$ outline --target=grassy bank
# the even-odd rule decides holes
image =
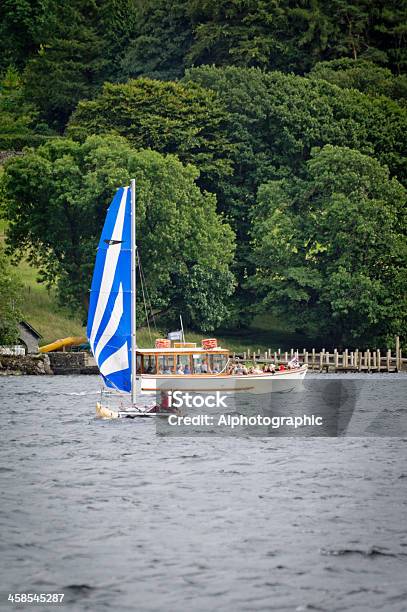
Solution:
[[[70,314],[59,307],[57,301],[54,291],[48,291],[45,286],[37,281],[38,271],[30,266],[27,261],[21,261],[14,269],[18,278],[21,282],[23,286],[22,301],[22,310],[23,318],[39,332],[43,337],[39,344],[46,344],[60,338],[71,336],[77,336],[86,335],[85,329],[80,319],[71,316]],[[0,245],[4,240],[6,223],[0,219]]]

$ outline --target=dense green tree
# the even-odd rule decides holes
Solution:
[[[249,224],[249,212],[254,203],[258,186],[268,180],[295,174],[301,176],[312,147],[328,144],[348,145],[365,153],[372,154],[390,166],[392,173],[406,181],[404,150],[406,127],[406,114],[400,106],[386,98],[373,99],[359,92],[341,89],[324,81],[307,79],[299,76],[282,74],[277,72],[267,73],[258,69],[201,67],[187,71],[185,79],[187,83],[193,82],[216,92],[228,111],[226,127],[227,138],[234,144],[231,154],[234,170],[232,177],[218,187],[220,204],[233,222],[241,248],[239,252],[244,263],[247,252],[245,246]]]
[[[394,334],[406,334],[407,290],[406,191],[395,178],[390,179],[388,170],[373,159],[349,148],[326,145],[322,150],[316,150],[307,164],[307,176],[303,179],[288,178],[264,184],[259,190],[258,203],[253,215],[253,259],[257,270],[248,283],[263,299],[261,308],[274,310],[298,328],[312,334],[329,336],[333,343],[359,342],[362,346],[369,342],[388,340]]]
[[[72,0],[68,3],[54,0],[53,9],[54,26],[47,29],[37,46],[36,52],[29,57],[24,76],[26,84],[26,97],[40,109],[43,118],[53,126],[62,131],[65,126],[69,116],[79,100],[93,97],[105,80],[115,79],[119,68],[122,54],[134,25],[136,0]]]
[[[5,150],[20,150],[26,145],[39,144],[47,136],[51,135],[48,126],[39,120],[38,111],[32,104],[27,103],[24,97],[20,74],[14,69],[9,67],[5,73],[0,79],[0,149]]]
[[[24,75],[26,98],[40,109],[43,118],[54,127],[60,130],[64,128],[69,116],[80,99],[93,97],[103,82],[106,72],[106,61],[102,55],[103,41],[94,29],[88,25],[79,12],[73,10],[71,5],[71,10],[61,17],[61,31],[57,30],[53,36],[46,44],[41,46],[35,57],[28,62]]]
[[[128,183],[130,177],[137,177],[137,204],[138,246],[153,310],[168,313],[172,308],[185,306],[193,324],[201,321],[203,329],[209,329],[226,315],[226,300],[233,290],[234,282],[229,270],[234,248],[233,232],[216,213],[216,201],[213,195],[201,192],[195,183],[199,172],[191,165],[183,166],[174,155],[163,156],[153,151],[136,151],[122,138],[115,136],[91,136],[83,144],[67,139],[56,139],[7,162],[4,181],[4,214],[9,223],[7,238],[8,249],[18,256],[26,256],[39,268],[41,280],[56,285],[61,302],[73,309],[84,308],[93,268],[95,252],[107,207],[117,187]],[[206,278],[206,286],[200,287],[190,284],[199,277]],[[220,278],[224,284],[222,291],[217,284]]]
[[[119,73],[120,80],[142,76],[166,80],[178,78],[183,76],[187,53],[193,39],[192,24],[187,12],[187,3],[183,0],[172,1],[170,10],[166,0],[151,0],[151,1],[139,4],[136,13],[134,28],[129,37],[130,41],[124,52]]]
[[[90,133],[107,133],[112,132],[125,136],[135,148],[149,148],[166,153],[176,153],[182,161],[194,163],[201,172],[200,185],[213,191],[220,178],[231,173],[231,163],[229,159],[231,148],[224,135],[224,126],[227,119],[227,113],[215,94],[195,84],[185,84],[140,78],[123,84],[105,84],[101,93],[94,100],[80,102],[69,123],[68,133],[76,138],[83,138]]]
[[[403,103],[407,97],[407,79],[405,75],[393,75],[389,69],[379,66],[368,60],[353,60],[349,58],[344,58],[325,62],[319,62],[314,66],[309,74],[311,78],[325,80],[342,88],[354,88],[362,92],[371,96],[377,96],[384,95],[397,100],[399,103]]]
[[[0,71],[4,70],[11,64],[21,70],[25,65],[27,60],[37,49],[39,44],[48,37],[56,26],[56,0],[3,0],[0,4]]]
[[[321,0],[241,0],[234,2],[227,0],[195,0],[187,4],[193,25],[194,39],[187,55],[187,63],[195,65],[204,64],[250,66],[301,73],[310,69],[316,62],[345,56],[355,59],[361,57],[389,65],[400,72],[405,64],[405,45],[407,28],[406,7],[392,0],[384,4],[382,0],[333,0],[328,3]]]
[[[17,276],[12,269],[9,261],[5,254],[3,247],[0,245],[0,345],[9,345],[17,342],[18,334],[18,324],[21,319],[21,292],[22,288]]]

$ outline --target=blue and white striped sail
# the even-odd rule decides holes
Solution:
[[[107,386],[126,392],[131,392],[131,189],[126,187],[118,190],[108,210],[98,249],[91,288],[87,330],[90,345],[97,364]]]

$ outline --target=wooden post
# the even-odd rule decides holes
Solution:
[[[274,363],[277,363],[277,354],[278,353],[274,352]]]
[[[288,354],[286,351],[284,354],[284,360],[287,364],[288,360]]]
[[[360,372],[362,368],[362,354],[359,353],[359,349],[356,349],[355,353],[356,363],[357,368],[358,366],[358,371]]]
[[[377,351],[373,351],[372,353],[373,363],[373,369],[376,370],[377,368]]]
[[[247,357],[246,356],[246,352],[244,352],[243,354],[243,358],[246,362]]]
[[[319,357],[319,371],[322,372],[323,370],[323,360],[324,354],[322,350],[320,350]]]
[[[308,366],[308,351],[305,351],[303,357],[303,363],[307,364]]]
[[[278,357],[280,361],[281,354],[281,350],[282,349],[278,348]]]
[[[381,354],[379,348],[376,352],[377,356],[377,367],[379,373],[381,370]]]
[[[294,355],[294,350],[295,349],[291,348],[290,353],[290,359],[292,359]]]
[[[368,371],[370,374],[371,370],[371,354],[370,349],[367,349],[366,354],[366,358]]]
[[[330,355],[329,350],[328,353],[327,351],[325,355],[326,357],[326,361],[327,371],[326,369],[327,373],[329,371],[330,359]]]
[[[348,349],[345,349],[344,353],[343,354],[343,364],[345,368],[348,368]]]
[[[353,366],[354,366],[354,353],[355,352],[351,351],[350,356],[350,365]]]
[[[334,363],[335,371],[339,370],[338,369],[339,363],[339,358],[337,349],[335,347],[334,352]]]
[[[401,368],[400,357],[400,340],[399,336],[396,336],[395,340],[396,346],[396,369],[397,373]]]
[[[387,372],[390,372],[391,358],[391,349],[388,349],[387,351],[386,360],[386,364]]]

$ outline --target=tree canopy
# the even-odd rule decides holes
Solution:
[[[258,202],[253,215],[253,260],[256,270],[248,285],[263,297],[262,307],[277,309],[284,318],[289,317],[300,328],[315,334],[317,330],[340,344],[348,342],[384,341],[405,328],[407,312],[407,275],[406,270],[407,242],[405,233],[406,215],[406,191],[396,179],[390,179],[388,169],[367,156],[347,148],[327,145],[320,150],[315,150],[307,164],[307,176],[303,179],[283,179],[266,183],[259,189]]]
[[[6,215],[9,223],[8,243],[16,255],[28,255],[30,261],[39,267],[43,280],[56,286],[62,303],[85,311],[97,244],[107,208],[118,185],[127,184],[131,176],[137,179],[137,202],[138,246],[153,310],[166,312],[184,305],[192,323],[202,323],[202,329],[210,329],[219,324],[227,314],[227,298],[233,292],[234,280],[229,268],[234,249],[233,233],[217,214],[215,196],[200,191],[196,184],[198,172],[192,165],[183,166],[173,155],[164,156],[151,150],[136,151],[123,139],[116,136],[91,136],[83,144],[67,139],[55,139],[21,157],[12,159],[5,166],[4,189],[7,202]],[[194,288],[198,294],[191,293],[194,278],[205,278],[204,285]]]

